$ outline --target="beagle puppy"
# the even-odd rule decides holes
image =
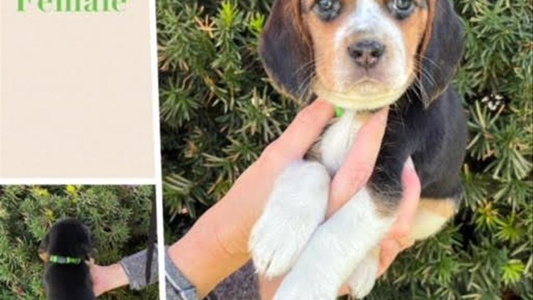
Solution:
[[[260,54],[267,72],[278,89],[294,99],[306,103],[320,96],[345,112],[335,119],[305,159],[286,169],[277,181],[263,214],[252,231],[250,248],[258,272],[270,278],[288,273],[276,294],[277,300],[335,300],[340,287],[347,283],[354,297],[362,298],[370,292],[378,275],[379,243],[390,230],[397,217],[402,195],[401,175],[405,161],[411,156],[422,185],[421,199],[411,236],[412,241],[426,238],[438,232],[454,214],[463,193],[460,172],[465,153],[467,137],[467,123],[458,94],[450,84],[462,56],[464,41],[462,23],[449,0],[276,0],[261,38]],[[343,163],[365,116],[391,104],[386,131],[375,168],[367,185],[329,219],[325,220],[331,178]]]
[[[93,247],[89,230],[84,224],[77,220],[72,218],[65,218],[55,223],[44,238],[39,247],[39,256],[46,263],[45,278],[45,287],[48,300],[96,300],[93,290],[93,286],[88,264],[92,262]]]

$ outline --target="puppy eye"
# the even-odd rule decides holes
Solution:
[[[415,5],[414,1],[412,0],[394,0],[388,3],[392,12],[395,17],[399,19],[403,19],[407,17],[414,11]]]
[[[395,6],[398,10],[403,11],[407,11],[411,9],[413,5],[413,1],[411,0],[395,0],[394,3]]]
[[[333,1],[329,0],[320,0],[317,5],[319,6],[321,10],[326,11],[328,11],[332,9],[333,7]]]
[[[340,1],[336,0],[318,0],[315,4],[314,8],[316,12],[321,19],[325,21],[330,21],[337,17],[339,13],[341,8],[341,4]]]

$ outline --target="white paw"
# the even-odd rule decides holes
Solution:
[[[324,220],[328,201],[330,178],[324,166],[319,163],[306,161],[292,166],[283,172],[276,182],[275,186],[263,214],[252,230],[250,242],[250,248],[255,266],[259,273],[269,278],[275,277],[286,273],[294,264],[317,226]]]
[[[355,271],[350,277],[347,283],[351,291],[351,295],[357,299],[361,299],[368,295],[371,291],[375,284],[377,277],[378,279],[379,261],[379,249],[371,251],[364,260],[360,263]]]
[[[395,219],[394,217],[384,217],[380,215],[367,189],[362,189],[335,214],[329,219],[318,227],[297,261],[278,289],[275,299],[280,300],[306,299],[313,300],[334,300],[342,286],[346,283],[354,271],[361,265],[363,268],[359,270],[357,276],[361,282],[353,283],[357,289],[356,293],[363,295],[370,290],[377,275],[377,265],[372,259],[366,260],[391,227]]]
[[[298,275],[294,276],[291,271],[281,284],[276,293],[274,300],[302,300],[306,299],[313,300],[335,300],[337,297],[338,291],[335,287],[335,285],[329,282],[328,278],[321,278],[322,276],[317,273],[312,274],[308,273],[297,272]]]

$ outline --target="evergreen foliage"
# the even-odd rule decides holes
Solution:
[[[26,300],[45,299],[43,280],[44,274],[44,263],[39,259],[37,250],[41,240],[51,226],[62,217],[76,217],[90,227],[96,249],[95,261],[100,264],[108,264],[117,262],[123,257],[146,248],[150,217],[151,201],[154,197],[154,187],[98,186],[91,187],[69,186],[0,186],[0,300]],[[119,289],[99,298],[100,299],[114,300],[157,299],[157,286],[141,292],[133,292],[126,289]]]
[[[439,234],[403,253],[374,290],[368,299],[533,299],[532,273],[533,257],[533,210],[532,159],[533,143],[532,22],[533,5],[527,0],[454,0],[455,8],[463,17],[467,32],[467,49],[456,83],[464,99],[465,112],[469,115],[470,141],[463,172],[466,191],[466,198],[456,219]],[[242,171],[256,159],[263,148],[280,134],[294,116],[299,106],[278,94],[269,83],[257,55],[258,37],[265,22],[272,1],[251,0],[227,1],[204,0],[192,5],[189,1],[171,0],[158,0],[159,55],[161,82],[161,108],[166,207],[170,218],[181,225],[189,217],[194,219],[225,194]],[[182,234],[173,227],[167,228],[168,236],[175,240]]]

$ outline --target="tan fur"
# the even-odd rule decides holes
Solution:
[[[429,4],[427,10],[428,10],[427,15],[427,25],[424,33],[423,40],[421,44],[420,51],[422,54],[426,51],[432,36],[433,30],[433,22],[437,8],[437,0],[427,0],[428,4]]]
[[[404,34],[404,39],[406,43],[408,50],[409,55],[406,57],[408,64],[412,68],[418,68],[418,64],[419,58],[417,57],[417,53],[419,49],[425,42],[431,34],[431,21],[429,17],[429,12],[425,9],[418,9],[412,16],[405,20],[396,22],[401,29]],[[412,72],[413,77],[417,72]],[[427,32],[429,35],[425,36]],[[434,2],[434,0],[429,1]]]
[[[422,198],[419,204],[413,225],[411,236],[411,240],[420,240],[425,239],[435,234],[442,229],[442,228],[454,215],[457,209],[454,199],[432,199]]]
[[[386,13],[388,1],[378,0],[373,0],[383,8],[385,18],[389,19],[403,34],[402,38],[405,44],[406,52],[404,57],[397,57],[391,53],[383,58],[384,60],[379,66],[368,71],[359,68],[353,67],[354,63],[347,53],[347,48],[351,45],[369,37],[370,33],[353,34],[345,39],[340,47],[335,47],[337,33],[350,22],[350,18],[356,10],[358,3],[362,0],[341,0],[342,6],[340,15],[329,22],[322,21],[313,10],[316,0],[294,0],[291,9],[295,12],[299,12],[302,24],[299,29],[306,43],[311,43],[314,54],[315,68],[315,76],[312,84],[315,91],[318,95],[331,101],[335,104],[342,106],[343,100],[334,101],[336,98],[345,96],[355,99],[363,97],[369,93],[378,95],[374,109],[391,103],[391,99],[397,98],[404,92],[398,90],[399,86],[392,84],[397,76],[393,73],[388,72],[390,61],[405,60],[407,67],[405,75],[410,81],[404,85],[404,89],[411,84],[415,77],[419,68],[418,59],[418,51],[423,48],[431,32],[430,24],[431,24],[430,12],[425,4],[416,8],[412,15],[403,20],[398,20],[391,15]],[[381,42],[390,50],[394,45],[391,40],[382,39]],[[365,77],[369,82],[360,82]],[[429,0],[434,6],[435,0]],[[353,108],[361,107],[355,104]],[[364,106],[360,108],[370,109]],[[385,99],[379,100],[380,96]]]
[[[333,46],[336,33],[343,22],[347,22],[347,14],[343,14],[331,22],[326,23],[317,16],[313,12],[309,11],[303,18],[304,23],[310,35],[313,42],[313,47],[315,54],[315,63],[318,76],[324,85],[328,86],[336,90],[341,90],[342,88],[341,84],[344,80],[338,78],[335,75],[334,65],[332,64],[335,60],[345,56],[343,52],[342,54],[336,52]],[[349,11],[355,10],[355,1],[343,1],[343,10]],[[314,1],[307,1],[306,6],[309,10]]]
[[[454,199],[441,199],[421,198],[418,208],[419,211],[426,211],[442,217],[448,219],[454,216],[456,212],[457,208]]]
[[[44,262],[48,263],[50,258],[50,256],[48,252],[41,252],[40,251],[39,256],[43,262]]]

